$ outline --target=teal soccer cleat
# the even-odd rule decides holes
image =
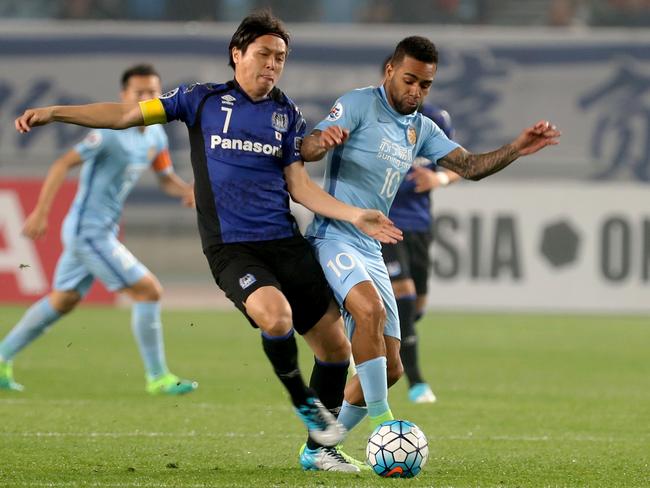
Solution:
[[[16,391],[20,392],[24,390],[24,386],[14,381],[13,376],[13,369],[11,361],[4,361],[0,360],[0,390],[5,390]]]
[[[157,378],[147,380],[146,389],[147,392],[153,395],[183,395],[192,392],[198,388],[198,384],[196,381],[181,379],[177,376],[171,373],[168,373]]]

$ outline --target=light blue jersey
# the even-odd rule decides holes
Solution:
[[[326,118],[317,125],[316,129],[321,130],[334,125],[346,128],[350,131],[349,139],[330,153],[324,183],[324,189],[340,201],[362,208],[377,209],[388,215],[390,207],[401,183],[416,157],[420,156],[434,162],[460,146],[448,138],[433,121],[419,113],[401,115],[390,106],[386,98],[383,87],[368,87],[351,91],[339,98]],[[350,223],[330,219],[317,215],[305,235],[320,238],[340,238],[368,249],[374,249],[380,254],[380,243],[359,231]]]
[[[351,91],[341,97],[332,108],[328,116],[315,127],[320,131],[334,125],[349,129],[349,139],[330,153],[324,183],[325,190],[339,200],[361,208],[377,209],[387,215],[398,189],[415,158],[419,156],[435,162],[460,146],[448,138],[433,121],[419,113],[404,115],[398,113],[389,105],[383,88],[368,87]],[[355,285],[364,281],[372,281],[383,300],[387,313],[384,334],[400,339],[398,312],[390,281],[381,253],[381,246],[378,241],[362,233],[349,223],[316,215],[306,232],[338,302],[343,307],[346,296]],[[354,323],[350,315],[344,312],[348,335],[353,336]]]
[[[167,138],[161,126],[150,126],[143,132],[136,127],[120,131],[104,129],[93,130],[74,148],[83,161],[77,193],[63,224],[61,234],[64,250],[58,261],[53,282],[56,290],[77,290],[82,296],[87,292],[95,278],[103,282],[108,289],[112,291],[128,287],[140,280],[149,271],[117,239],[118,225],[123,209],[124,202],[143,171],[152,167],[160,173],[167,173],[172,171]]]
[[[167,136],[160,125],[148,127],[143,133],[139,128],[120,130],[97,129],[92,131],[78,144],[73,147],[84,162],[80,173],[78,190],[65,222],[64,227],[65,238],[81,233],[115,231],[123,210],[124,201],[143,172],[152,166],[157,157],[168,147]],[[173,170],[170,165],[158,169],[164,172]]]

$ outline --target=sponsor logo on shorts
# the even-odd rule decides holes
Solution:
[[[386,263],[387,270],[390,277],[392,277],[400,275],[402,270],[400,263],[397,261],[392,261],[394,262],[390,262]]]
[[[247,288],[256,282],[256,278],[252,274],[248,273],[239,279],[240,288],[245,289]]]

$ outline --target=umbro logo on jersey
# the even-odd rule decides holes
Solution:
[[[229,94],[227,94],[221,97],[221,99],[223,104],[228,105],[233,105],[236,100],[237,99],[233,96]]]

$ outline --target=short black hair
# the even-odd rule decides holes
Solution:
[[[267,9],[263,9],[254,12],[244,18],[235,32],[232,37],[228,48],[229,56],[229,64],[234,70],[235,66],[232,54],[233,48],[238,48],[243,54],[250,44],[254,42],[257,38],[266,35],[274,35],[281,38],[285,43],[288,49],[290,39],[290,35],[283,23],[279,18],[273,15],[271,11]]]
[[[126,89],[129,79],[134,76],[155,76],[161,78],[159,74],[154,67],[150,64],[143,64],[145,63],[135,65],[127,69],[122,75],[121,79],[121,83],[122,89]]]
[[[438,52],[434,43],[425,37],[417,36],[411,36],[406,38],[405,38],[398,43],[392,56],[389,62],[394,66],[400,64],[403,60],[405,56],[409,56],[421,62],[436,64],[438,63]]]

